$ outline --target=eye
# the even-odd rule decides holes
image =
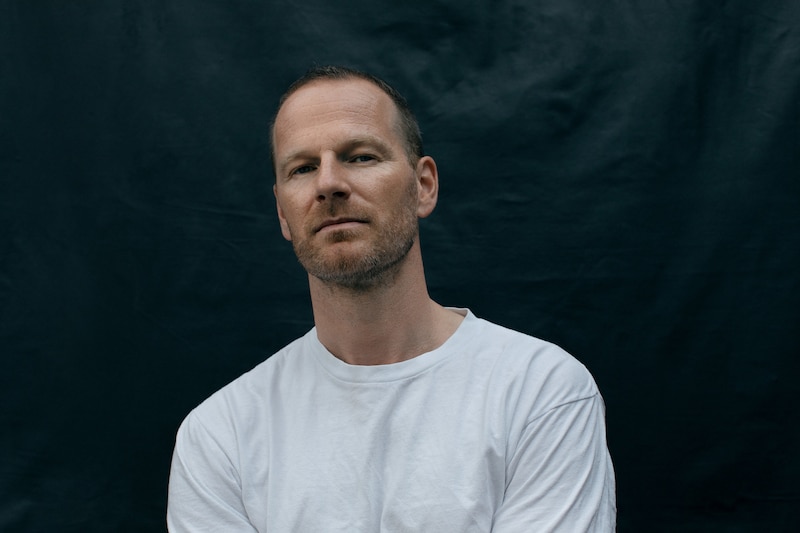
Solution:
[[[304,165],[299,167],[298,167],[290,172],[290,175],[303,174],[310,172],[314,170],[314,167],[310,165]]]
[[[366,154],[361,154],[355,156],[350,159],[351,162],[360,163],[368,162],[376,160],[376,158],[370,155]]]

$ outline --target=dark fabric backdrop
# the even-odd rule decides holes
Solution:
[[[422,225],[422,241],[432,295],[443,304],[469,307],[481,317],[559,343],[591,369],[606,399],[610,447],[618,476],[619,532],[791,531],[800,524],[798,359],[800,350],[800,3],[792,0],[593,2],[584,0],[408,1],[171,0],[35,1],[0,1],[0,395],[0,530],[10,532],[163,531],[168,470],[175,429],[192,406],[312,326],[306,280],[275,220],[266,130],[278,95],[311,64],[341,63],[369,70],[397,85],[418,112],[429,152],[439,161],[442,193],[438,210]]]

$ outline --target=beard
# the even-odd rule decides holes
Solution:
[[[311,229],[305,234],[311,236],[303,239],[293,239],[292,244],[298,260],[309,275],[329,284],[363,293],[373,288],[389,284],[407,256],[418,236],[418,220],[416,212],[417,184],[415,180],[410,180],[405,199],[392,216],[375,226],[375,221],[371,219],[367,228],[337,230],[325,235],[322,243],[312,241],[315,232]],[[326,216],[332,217],[345,216],[363,219],[369,218],[349,211],[346,203],[333,199],[327,207]],[[335,244],[368,238],[366,251],[353,252],[331,249]],[[360,233],[366,230],[370,233],[367,237]]]

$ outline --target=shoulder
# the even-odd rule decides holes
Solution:
[[[471,325],[474,329],[472,344],[480,365],[484,366],[494,382],[492,386],[496,388],[504,388],[515,403],[528,404],[530,417],[535,417],[553,408],[576,401],[592,398],[599,394],[594,380],[587,368],[576,358],[554,343],[477,318]]]
[[[183,421],[182,428],[191,425],[200,428],[210,434],[229,435],[244,430],[258,416],[257,412],[263,412],[263,406],[274,403],[281,393],[281,389],[286,387],[286,383],[291,381],[291,376],[303,372],[303,366],[309,364],[307,353],[308,338],[313,331],[308,334],[295,340],[256,366],[212,394],[189,413]]]

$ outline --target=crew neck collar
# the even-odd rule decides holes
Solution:
[[[479,320],[467,308],[448,308],[463,315],[464,319],[453,334],[438,348],[401,362],[378,365],[352,365],[341,360],[335,356],[322,345],[318,338],[316,328],[312,328],[305,337],[305,341],[315,360],[332,376],[343,381],[358,383],[379,382],[390,382],[409,378],[421,373],[438,364],[468,345],[475,329],[473,325]]]

